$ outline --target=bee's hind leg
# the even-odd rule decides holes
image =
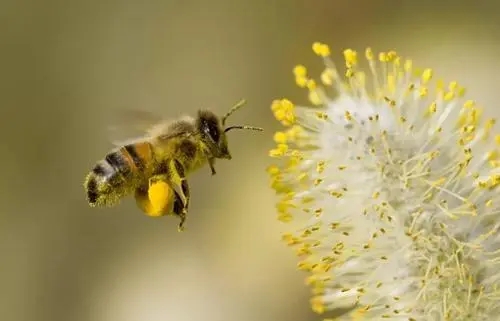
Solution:
[[[184,230],[184,224],[186,220],[187,216],[187,211],[188,209],[184,204],[176,192],[175,197],[175,199],[173,207],[173,213],[179,217],[180,221],[179,225],[178,226],[178,231],[180,232]]]
[[[167,182],[174,191],[175,193],[174,197],[173,214],[177,215],[181,220],[178,227],[179,232],[184,230],[184,224],[186,220],[189,206],[190,196],[189,186],[185,174],[185,170],[181,163],[176,160],[168,160],[149,180],[149,186],[159,181]]]
[[[186,220],[189,206],[190,198],[190,192],[188,183],[185,174],[184,168],[181,163],[176,160],[171,160],[169,163],[169,181],[176,193],[176,198],[174,204],[174,213],[180,218],[180,222],[178,228],[179,232],[184,230],[184,224]]]

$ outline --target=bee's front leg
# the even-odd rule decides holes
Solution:
[[[208,158],[208,162],[210,167],[212,176],[215,175],[216,175],[216,171],[214,165],[215,167],[215,158],[211,157],[213,158]]]

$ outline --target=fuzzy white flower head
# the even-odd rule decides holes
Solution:
[[[315,43],[312,50],[323,59],[327,67],[321,76],[323,89],[307,76],[306,67],[298,66],[294,69],[297,85],[308,89],[312,107],[299,107],[285,99],[273,102],[272,109],[275,116],[288,130],[274,134],[277,145],[269,154],[282,160],[268,169],[273,187],[280,196],[277,206],[280,219],[294,227],[282,237],[302,258],[297,267],[311,273],[306,282],[313,287],[312,309],[324,315],[345,309],[339,320],[396,320],[400,321],[455,320],[500,320],[500,240],[498,230],[500,226],[500,161],[498,148],[499,138],[491,135],[494,119],[482,120],[480,108],[473,101],[464,99],[464,89],[455,82],[445,85],[439,81],[432,81],[432,69],[414,70],[411,60],[404,60],[394,52],[380,53],[377,58],[369,48],[365,53],[369,75],[362,73],[356,51],[344,50],[346,73],[341,76],[329,56],[331,51],[325,44]]]

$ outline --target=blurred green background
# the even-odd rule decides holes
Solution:
[[[423,67],[432,67],[447,80],[459,80],[489,113],[499,114],[498,100],[500,37],[500,1],[369,1],[365,0],[195,1],[167,0],[163,1],[3,0],[0,5],[1,29],[0,142],[2,157],[0,248],[0,320],[74,321],[245,320],[273,321],[278,320],[297,321],[321,319],[309,311],[309,291],[303,284],[303,275],[295,270],[296,258],[280,241],[280,231],[286,229],[275,218],[272,191],[267,188],[267,150],[273,145],[272,135],[277,126],[268,110],[272,99],[288,97],[299,103],[306,103],[306,93],[295,87],[291,71],[295,63],[303,63],[319,74],[322,62],[311,53],[311,42],[320,41],[330,44],[339,62],[346,47],[362,50],[368,45],[377,50],[394,49]],[[248,100],[248,105],[230,120],[266,127],[266,133],[232,132],[230,139],[233,161],[219,161],[215,178],[205,168],[191,177],[192,203],[185,233],[178,234],[176,218],[151,219],[139,213],[131,199],[110,210],[91,209],[87,206],[82,184],[85,174],[111,148],[105,137],[110,113],[121,108],[143,108],[174,118],[202,107],[223,113],[242,96]]]

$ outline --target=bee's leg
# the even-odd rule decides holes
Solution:
[[[167,182],[175,192],[184,205],[187,202],[186,197],[182,190],[182,182],[184,178],[185,180],[184,170],[180,164],[176,166],[177,161],[173,160],[165,162],[164,166],[160,167],[160,170],[153,175],[153,176],[149,178],[149,186],[159,181]],[[178,167],[182,170],[179,172]]]
[[[208,158],[208,162],[211,170],[211,174],[214,175],[216,174],[216,171],[214,165],[215,167],[215,158]]]
[[[187,215],[189,206],[190,196],[190,192],[188,183],[185,174],[184,168],[181,163],[176,160],[172,160],[169,164],[169,168],[170,180],[172,186],[176,192],[176,199],[174,205],[174,213],[179,216],[181,221],[178,227],[179,231],[183,230]]]
[[[183,202],[178,195],[179,194],[175,194],[175,199],[173,207],[173,213],[179,217],[180,218],[180,222],[178,226],[178,231],[180,232],[184,230],[184,224],[186,220],[187,214],[187,209],[184,204]]]

